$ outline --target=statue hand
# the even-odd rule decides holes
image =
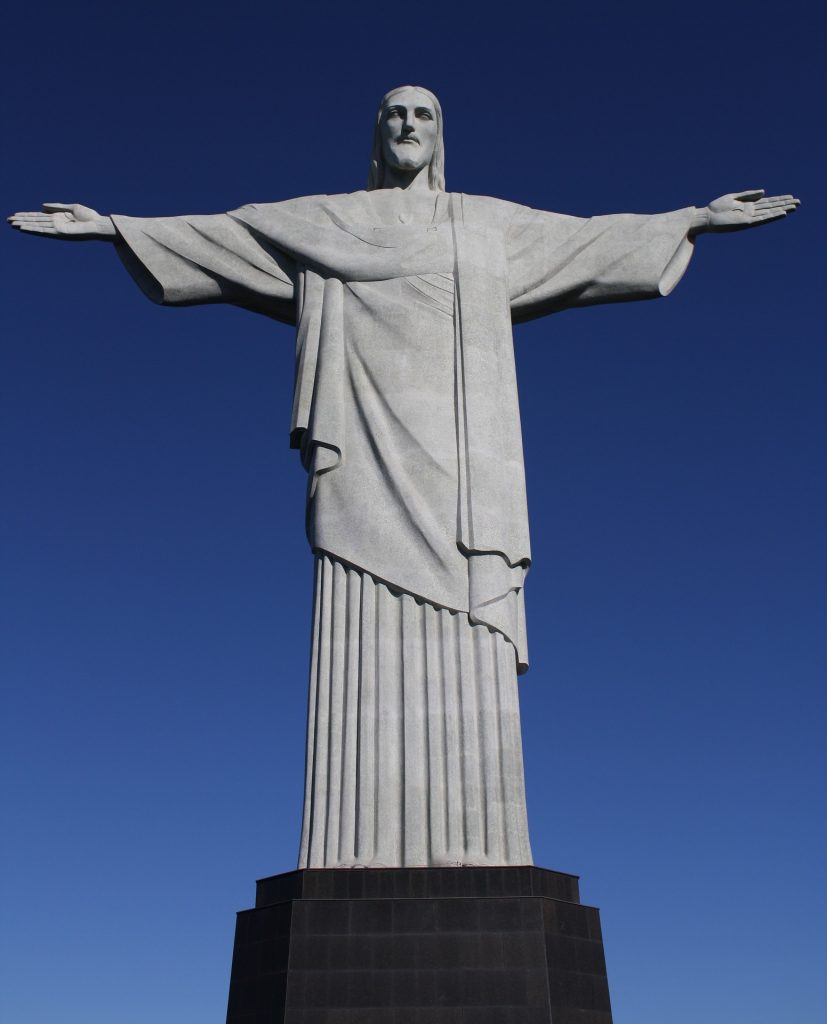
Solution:
[[[706,214],[706,222],[700,226],[698,230],[718,232],[741,230],[757,226],[764,223],[781,218],[796,210],[800,201],[791,195],[765,197],[764,190],[754,190],[738,193],[728,194],[715,200],[702,212]]]
[[[11,226],[26,233],[37,234],[67,240],[113,240],[118,234],[109,216],[103,216],[91,208],[78,204],[45,203],[42,208],[43,212],[18,212],[7,218]]]

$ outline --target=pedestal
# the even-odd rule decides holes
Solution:
[[[257,883],[256,908],[238,913],[227,1020],[233,1024],[612,1024],[598,909],[579,904],[578,877],[533,867],[465,868],[306,870],[264,878]]]

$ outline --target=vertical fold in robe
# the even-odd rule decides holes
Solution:
[[[523,590],[524,580],[530,561],[530,551],[521,430],[514,353],[510,338],[510,318],[507,289],[507,267],[500,233],[482,218],[465,219],[465,196],[451,195],[450,211],[455,247],[455,277],[457,293],[455,321],[459,479],[457,544],[468,559],[468,608],[470,622],[494,628],[513,642],[518,672],[528,669]],[[497,395],[496,402],[486,401],[485,395]]]
[[[512,865],[531,863],[525,799],[516,674],[512,647],[498,632],[470,624],[467,617],[392,591],[369,576],[323,555],[317,558],[308,718],[307,764],[299,868],[371,866]]]

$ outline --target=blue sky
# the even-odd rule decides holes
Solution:
[[[753,232],[701,238],[687,276],[669,300],[567,312],[516,330],[534,559],[527,592],[533,669],[521,684],[530,822],[536,863],[582,875],[583,899],[601,907],[616,1024],[816,1024],[824,1019],[824,964],[825,454],[823,23],[799,0],[779,8],[618,4],[362,9],[321,5],[150,3],[140,5],[21,3],[8,19],[2,74],[9,156],[1,189],[7,212],[59,200],[135,215],[222,211],[249,202],[364,187],[374,106],[386,88],[412,80],[434,89],[445,107],[447,187],[575,214],[676,209],[752,186],[802,196],[796,216]],[[252,904],[254,878],[294,867],[299,830],[312,564],[303,535],[304,475],[288,443],[293,338],[290,329],[229,307],[163,310],[145,301],[108,247],[27,238],[3,231],[2,670],[4,686],[3,1018],[18,1024],[216,1024],[224,1020],[235,911]]]

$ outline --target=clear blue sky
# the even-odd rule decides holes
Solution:
[[[535,563],[527,586],[533,669],[521,684],[530,821],[537,864],[581,874],[584,899],[602,907],[615,1024],[822,1024],[825,992],[825,541],[824,134],[824,33],[810,3],[738,7],[710,4],[315,5],[252,3],[59,4],[34,1],[7,18],[2,72],[8,154],[1,194],[7,213],[52,199],[137,215],[222,211],[245,203],[364,187],[375,104],[387,88],[410,80],[433,88],[445,106],[448,187],[574,214],[675,209],[753,186],[803,197],[797,216],[750,233],[702,238],[688,275],[669,300],[568,312],[516,330]],[[2,527],[5,838],[0,846],[4,940],[1,1017],[15,1024],[219,1024],[224,1020],[235,911],[252,904],[254,878],[294,867],[300,821],[311,573],[303,530],[304,475],[288,443],[293,338],[290,329],[232,308],[164,310],[145,301],[108,246],[52,243],[3,230]]]

